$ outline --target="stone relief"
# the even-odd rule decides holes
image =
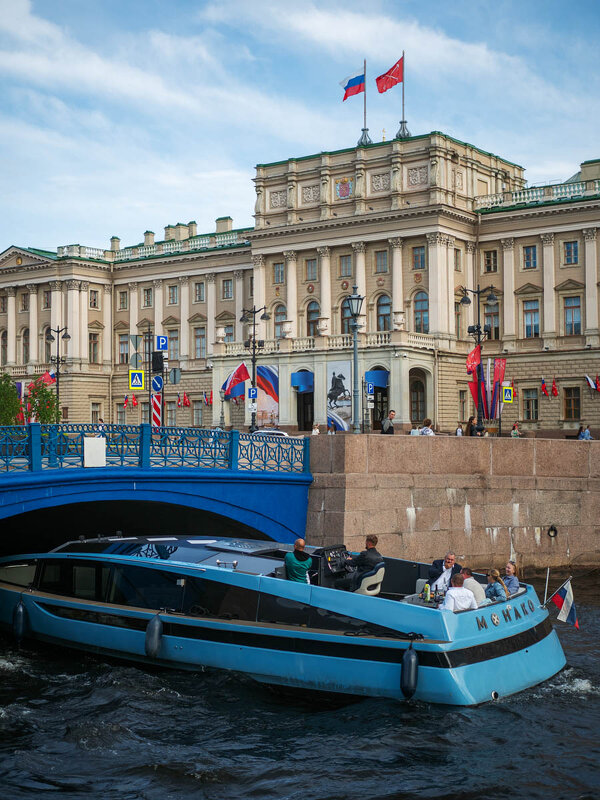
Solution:
[[[454,178],[454,185],[456,190],[463,190],[464,186],[463,177],[463,173],[458,170],[453,170]]]
[[[408,184],[411,186],[423,185],[427,184],[428,174],[428,170],[427,166],[420,166],[422,167],[408,168]]]
[[[285,208],[287,205],[287,190],[277,190],[270,192],[270,208]]]
[[[302,203],[305,204],[318,203],[320,199],[320,188],[318,184],[308,186],[302,186]]]
[[[389,191],[391,187],[390,174],[387,172],[383,173],[371,174],[371,192],[378,192]]]

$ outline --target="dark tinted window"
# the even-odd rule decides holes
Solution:
[[[114,565],[108,593],[108,602],[120,605],[126,605],[156,609],[165,608],[179,611],[181,609],[184,581],[177,574],[156,569],[132,566]]]
[[[27,587],[33,582],[37,563],[36,561],[20,561],[8,564],[4,564],[0,566],[0,582]]]
[[[184,613],[196,616],[207,616],[255,621],[257,613],[258,595],[256,591],[201,578],[192,578],[186,577],[183,607]]]
[[[88,600],[102,600],[107,586],[109,570],[109,566],[99,562],[68,560],[48,560],[43,563],[39,585],[39,589],[45,592]]]
[[[309,621],[310,607],[302,603],[273,595],[262,593],[260,597],[258,617],[258,622],[279,623],[294,625],[308,625]]]

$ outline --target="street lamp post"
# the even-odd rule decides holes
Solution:
[[[494,293],[494,287],[492,286],[481,288],[478,284],[476,289],[468,289],[465,287],[460,287],[463,295],[460,301],[461,305],[467,306],[471,304],[471,300],[468,294],[471,293],[476,297],[477,309],[477,323],[468,327],[468,334],[473,336],[475,343],[479,346],[485,339],[491,335],[491,326],[487,325],[481,326],[480,303],[480,296],[486,292],[490,292],[486,299],[488,303],[493,304],[498,302],[497,298]],[[484,430],[483,421],[482,372],[481,353],[477,367],[477,420],[476,430],[479,435]]]
[[[57,409],[60,414],[60,369],[61,365],[66,363],[66,356],[60,356],[60,343],[61,339],[67,341],[71,339],[66,326],[62,328],[58,327],[54,329],[49,328],[46,335],[46,342],[52,342],[56,341],[56,356],[50,356],[50,363],[51,363],[56,365],[56,387]],[[56,333],[56,337],[52,335]]]
[[[244,347],[251,350],[252,376],[252,388],[256,387],[256,372],[257,350],[264,347],[264,340],[256,341],[256,315],[261,313],[260,320],[267,321],[271,318],[267,311],[265,306],[257,308],[254,306],[250,309],[242,308],[242,315],[239,322],[252,324],[252,334],[249,339],[244,342]],[[257,429],[256,422],[256,412],[252,411],[251,418],[250,432],[252,433]]]
[[[222,387],[219,391],[220,396],[221,406],[219,425],[223,430],[225,426],[224,407],[225,391]]]
[[[347,298],[348,306],[352,318],[351,325],[353,336],[353,408],[352,412],[353,420],[353,434],[360,434],[359,405],[359,391],[358,368],[358,329],[360,326],[358,321],[364,298],[358,294],[358,288],[355,284],[353,287],[353,294]]]

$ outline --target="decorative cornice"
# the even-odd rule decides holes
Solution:
[[[107,295],[111,294],[112,292],[112,288],[113,288],[111,284],[104,284],[104,294]],[[83,283],[85,282],[82,282],[82,289],[83,287]]]
[[[457,239],[453,236],[449,235],[446,238],[446,243],[449,249],[450,248],[454,248],[456,240]]]
[[[477,247],[476,243],[471,241],[467,241],[466,243],[466,247],[467,253],[472,255],[475,254]]]
[[[244,274],[243,270],[234,270],[234,276],[235,280],[243,280]]]
[[[138,282],[132,281],[134,282],[130,282],[127,284],[129,291],[134,292],[136,292],[138,288]]]
[[[546,234],[541,234],[541,236],[540,237],[544,246],[553,245],[554,243],[554,233],[544,233]]]
[[[402,237],[394,237],[388,239],[389,244],[395,249],[402,249],[403,245],[403,241],[404,241]]]
[[[438,231],[433,233],[427,233],[426,238],[429,246],[441,245],[445,244],[446,240],[446,236]]]
[[[543,293],[543,287],[539,286],[529,283],[527,283],[514,291],[514,294],[518,296],[519,295],[535,294],[540,295]]]
[[[82,281],[80,284],[81,291],[83,292],[87,292],[89,288],[90,283],[86,281]]]
[[[162,287],[163,283],[163,279],[153,279],[153,286],[157,289],[163,288]]]
[[[49,282],[50,287],[53,292],[62,290],[62,284],[63,282],[59,280],[55,280]]]
[[[289,250],[283,252],[283,255],[286,263],[293,262],[297,261],[297,254],[295,250]]]
[[[255,268],[260,268],[265,266],[265,256],[261,254],[256,254],[258,255],[253,255],[251,256],[254,269]]]
[[[37,284],[27,284],[26,287],[28,290],[30,294],[36,294],[38,293],[39,285]]]
[[[213,273],[206,273],[206,280],[208,284],[215,284],[216,280],[216,273],[212,272]]]
[[[322,247],[317,247],[317,252],[318,256],[322,259],[326,258],[330,258],[331,252],[331,248],[328,246],[320,246]]]
[[[6,292],[8,297],[15,297],[16,295],[16,287],[14,286],[8,286],[4,288]]]
[[[77,290],[79,291],[80,287],[80,281],[72,279],[66,281],[67,289],[68,291]]]
[[[587,229],[583,229],[582,231],[585,241],[595,241],[596,239],[597,228],[589,228]]]
[[[366,243],[363,241],[359,241],[357,242],[353,242],[351,246],[355,253],[356,254],[364,254],[366,251]]]
[[[182,286],[188,285],[189,283],[189,278],[188,274],[183,276],[179,276],[178,281]]]

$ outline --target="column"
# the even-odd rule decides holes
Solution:
[[[207,319],[207,356],[213,354],[213,346],[216,340],[215,330],[216,320],[216,278],[215,273],[207,273],[206,278]]]
[[[554,346],[556,333],[555,314],[555,292],[554,287],[555,281],[554,234],[552,233],[541,235],[543,247],[543,320],[542,335],[544,339],[549,338],[549,342],[545,341],[545,345]]]
[[[163,309],[163,281],[159,279],[153,281],[154,291],[154,332],[155,336],[162,335],[163,333],[162,323]]]
[[[287,318],[291,321],[290,338],[295,338],[297,334],[298,306],[297,297],[297,256],[296,251],[284,251],[283,255],[286,263],[286,286],[287,290],[286,294],[287,314]]]
[[[368,302],[366,296],[366,273],[365,258],[366,246],[364,241],[351,243],[355,256],[355,283],[357,287],[358,294],[365,298],[363,305],[361,317],[361,321],[363,324],[366,317],[366,308]]]
[[[322,322],[320,322],[321,331],[323,335],[332,334],[333,332],[330,325],[331,315],[331,248],[326,246],[316,248],[319,258],[320,273],[319,273],[321,289],[320,296],[320,314]]]
[[[451,236],[446,236],[446,271],[447,293],[447,331],[451,336],[455,336],[456,332],[455,319],[455,311],[454,309],[456,300],[455,295],[455,282],[454,255],[455,237]]]
[[[50,281],[51,295],[51,328],[55,329],[61,327],[62,327],[62,281]]]
[[[88,293],[89,289],[89,282],[82,281],[80,285],[80,305],[79,312],[80,334],[80,359],[87,362],[89,360],[88,335],[89,297]]]
[[[190,357],[190,329],[188,319],[190,315],[189,306],[190,302],[189,291],[189,276],[181,276],[179,279],[180,305],[180,362],[186,362]]]
[[[138,319],[139,307],[138,284],[137,282],[131,282],[128,284],[129,296],[129,301],[128,305],[129,313],[129,335],[138,335]]]
[[[29,362],[33,364],[38,363],[39,343],[38,316],[38,284],[28,284],[27,288],[29,292],[29,325],[30,349]]]
[[[243,341],[243,323],[240,322],[244,305],[243,292],[243,280],[244,274],[243,270],[237,270],[234,272],[235,284],[234,292],[235,304],[235,341]]]
[[[103,290],[103,321],[102,350],[102,361],[112,366],[113,360],[113,337],[112,333],[113,329],[112,318],[112,285],[105,284]],[[82,353],[82,357],[85,350],[85,341],[82,339],[81,347]]]
[[[445,332],[444,322],[445,296],[444,291],[446,282],[444,268],[445,237],[439,232],[427,234],[428,248],[427,258],[429,278],[429,333],[438,334]]]
[[[265,305],[266,292],[265,291],[265,257],[261,254],[252,256],[253,267],[254,271],[254,307],[259,308]],[[265,338],[265,322],[260,320],[260,315],[257,315],[256,328],[258,338]],[[242,330],[242,339],[244,338],[243,329]]]
[[[598,268],[597,259],[596,228],[583,229],[585,256],[585,324],[584,331],[586,335],[586,344],[599,345],[598,298]]]
[[[466,241],[466,248],[465,283],[465,288],[473,290],[476,286],[476,265],[475,261],[476,245],[474,242]],[[465,317],[465,336],[468,327],[474,325],[474,305],[472,301],[468,306],[463,306]]]
[[[410,386],[409,382],[410,362],[406,354],[402,354],[398,359],[393,359],[392,364],[393,370],[392,374],[395,375],[393,386],[394,392],[390,389],[389,408],[395,408],[397,414],[396,419],[397,422],[405,425],[410,425],[411,421],[410,416]]]
[[[402,249],[403,245],[403,239],[399,236],[388,240],[392,250],[392,304],[393,330],[404,330],[406,326],[404,307],[403,268],[403,253]]]
[[[16,364],[16,287],[10,286],[6,288],[7,294],[7,366],[11,366]]]
[[[76,359],[80,358],[80,341],[79,318],[79,302],[80,282],[77,280],[67,280],[67,318],[66,323],[71,339],[66,341],[66,353],[70,359]]]
[[[504,296],[503,319],[503,340],[505,344],[514,340],[516,335],[515,316],[514,273],[514,237],[500,240],[503,250],[503,290]]]

